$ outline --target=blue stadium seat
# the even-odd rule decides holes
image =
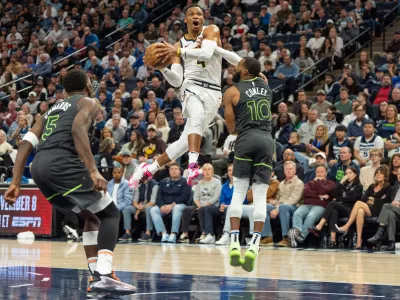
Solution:
[[[287,42],[298,43],[300,41],[300,37],[304,35],[301,34],[292,34],[288,36],[287,41]]]

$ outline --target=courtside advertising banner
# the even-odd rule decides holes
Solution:
[[[52,226],[52,206],[37,188],[21,188],[19,197],[12,207],[7,204],[4,198],[5,188],[0,190],[0,235],[8,235],[6,236],[16,235],[21,232],[29,231],[33,232],[36,236],[51,236]]]

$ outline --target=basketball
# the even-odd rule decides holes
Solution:
[[[171,64],[172,62],[172,58],[168,59],[164,64],[162,62],[164,58],[165,57],[156,57],[155,50],[159,45],[163,45],[163,43],[155,43],[151,45],[150,45],[146,50],[144,59],[146,63],[146,65],[154,68],[159,69],[165,68]]]

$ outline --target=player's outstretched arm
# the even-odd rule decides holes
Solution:
[[[15,202],[19,195],[19,191],[21,179],[25,168],[28,157],[34,147],[38,145],[42,132],[44,122],[42,116],[35,124],[32,128],[31,131],[26,134],[18,148],[18,151],[14,167],[13,168],[13,175],[11,184],[4,196],[5,200],[11,205]]]
[[[219,54],[221,56],[227,61],[231,64],[237,67],[242,59],[242,58],[235,53],[236,52],[226,50],[220,47],[218,47],[215,49],[215,53]]]
[[[79,111],[74,120],[71,131],[77,153],[90,173],[91,178],[94,182],[94,188],[99,191],[104,190],[102,191],[107,191],[107,182],[99,173],[93,156],[91,151],[88,131],[98,111],[99,107],[97,102],[91,98],[85,97],[80,99],[78,103],[78,107]]]
[[[224,114],[227,127],[230,133],[232,134],[236,132],[235,123],[236,119],[234,107],[235,103],[237,103],[240,97],[240,94],[238,90],[235,86],[233,86],[226,90],[223,97],[224,107]]]

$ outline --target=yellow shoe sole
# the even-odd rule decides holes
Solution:
[[[243,263],[243,259],[241,257],[241,251],[238,249],[234,249],[230,251],[230,265],[234,267],[237,267],[242,266]]]

